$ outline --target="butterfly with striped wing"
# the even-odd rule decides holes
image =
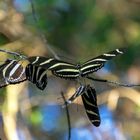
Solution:
[[[84,85],[80,86],[72,96],[67,100],[66,101],[64,105],[63,106],[64,108],[67,104],[67,106],[73,102],[77,97],[81,96],[82,98],[83,104],[85,108],[86,112],[87,115],[92,124],[96,126],[97,127],[99,126],[101,121],[99,111],[97,104],[97,100],[96,93],[95,89],[89,85],[85,85],[83,86]]]
[[[28,80],[35,84],[39,89],[44,90],[47,84],[47,71],[49,70],[56,76],[61,78],[70,79],[76,79],[82,77],[86,77],[90,74],[100,69],[104,66],[105,62],[120,54],[123,54],[125,49],[117,49],[115,50],[104,54],[89,60],[82,64],[81,65],[77,64],[68,63],[64,61],[58,60],[54,58],[38,57],[40,56],[30,57],[24,57],[23,61],[25,60],[24,59],[29,61],[29,62],[24,68],[20,62],[19,61],[13,60],[6,60],[4,64],[0,65],[0,69],[1,73],[0,78],[0,87],[2,87],[11,84],[15,84]],[[83,85],[79,87],[75,93],[71,98],[67,100],[67,104],[69,104],[79,96],[81,95],[82,97],[83,103],[88,117],[92,123],[93,125],[98,126],[100,125],[100,117],[98,108],[97,104],[96,93],[95,89],[88,85],[84,87]]]
[[[80,77],[85,77],[90,74],[97,71],[103,67],[105,63],[106,62],[114,57],[115,57],[120,54],[123,54],[125,50],[125,48],[121,48],[123,49],[117,49],[113,51],[109,52],[89,60],[84,63],[80,65],[78,64],[74,64],[59,60],[58,60],[54,58],[38,57],[40,56],[34,57],[29,57],[28,60],[33,66],[37,66],[43,68],[47,70],[49,70],[56,76],[61,78],[70,79],[76,79]]]
[[[23,82],[27,80],[31,81],[34,85],[35,83],[37,87],[42,90],[46,87],[47,83],[47,74],[45,69],[38,67],[36,67],[27,63],[28,64],[23,65],[24,61],[23,62],[21,61],[7,59],[1,66],[0,64],[0,87],[2,87],[12,84],[17,84]]]
[[[92,124],[96,126],[97,127],[100,125],[101,121],[98,107],[97,102],[96,92],[94,88],[89,85],[87,85],[87,88],[84,94],[81,95],[84,107],[85,107],[86,113],[88,117]]]
[[[28,62],[28,64],[24,67],[22,67],[22,64],[19,64],[19,61],[14,60],[8,65],[6,62],[5,64],[1,70],[3,74],[4,73],[7,72],[8,73],[17,73],[16,75],[20,78],[16,80],[16,78],[11,77],[12,79],[6,84],[10,83],[9,84],[13,82],[16,84],[17,81],[18,84],[18,81],[22,81],[22,76],[18,75],[18,71],[20,74],[21,68],[20,70],[21,66],[23,70],[22,72],[26,78],[24,79],[27,79],[36,85],[39,89],[44,90],[47,84],[47,71],[51,71],[54,75],[61,78],[70,79],[76,79],[80,77],[85,77],[94,72],[95,72],[100,69],[104,66],[105,62],[120,54],[123,54],[125,49],[124,48],[122,49],[117,49],[108,53],[104,53],[104,54],[89,60],[84,63],[80,65],[78,64],[74,64],[63,61],[53,58],[49,58],[36,56],[30,57],[19,57],[22,58],[21,61],[27,60]],[[19,56],[20,55],[12,51],[12,54],[17,55]],[[5,80],[7,79],[7,75],[6,75],[4,74]],[[11,54],[11,52],[7,51],[5,52]],[[8,75],[8,76],[12,76],[10,75]],[[5,65],[5,69],[4,67]]]
[[[25,69],[19,62],[19,61],[7,59],[1,66],[0,64],[0,87],[2,87],[6,86],[10,84],[16,84],[22,82],[26,80]]]

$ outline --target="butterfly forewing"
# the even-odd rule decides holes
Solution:
[[[87,61],[82,65],[81,66],[81,70],[80,68],[81,74],[81,76],[84,76],[89,74],[95,72],[100,69],[104,66],[105,62],[113,58],[114,57],[115,57],[120,54],[123,54],[125,50],[125,48],[121,49],[117,49],[113,51],[107,52],[109,53],[104,53],[104,54],[94,58]]]
[[[48,58],[37,56],[33,57],[29,57],[28,59],[31,64],[34,65],[44,68],[44,69],[52,71],[52,73],[56,76],[67,79],[75,79],[81,76],[83,77],[100,69],[104,66],[105,62],[120,54],[123,54],[125,49],[116,49],[116,50],[108,52],[109,53],[104,53],[104,54],[94,58],[87,61],[83,64],[82,65],[77,67],[77,65],[75,64],[70,63],[55,59],[56,58]]]
[[[16,84],[22,82],[26,80],[25,69],[19,62],[20,61],[12,60],[7,59],[4,63],[5,64],[0,65],[0,87],[1,87],[11,84]]]
[[[67,80],[67,78],[72,79],[77,78],[79,75],[79,71],[74,64],[66,62],[52,58],[38,57],[29,57],[28,60],[29,60],[31,64],[41,67],[47,70],[51,70],[53,74],[57,76],[62,78],[66,78]]]
[[[31,64],[35,66],[41,66],[43,68],[47,69],[51,67],[51,66],[55,64],[55,59],[53,58],[48,58],[40,56],[32,56],[34,57],[29,57],[28,60],[30,63]]]
[[[89,86],[88,85],[87,91],[83,94],[81,95],[82,97],[83,102],[86,112],[87,115],[92,124],[96,126],[99,126],[101,121],[100,118],[100,116],[97,104],[96,92],[95,89]]]

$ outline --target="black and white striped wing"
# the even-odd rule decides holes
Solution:
[[[79,77],[80,73],[79,69],[76,69],[78,68],[74,65],[66,62],[61,61],[57,61],[57,63],[50,68],[50,69],[54,75],[60,77],[60,78],[71,79],[77,79],[75,78]]]
[[[82,85],[75,91],[75,92],[66,102],[65,104],[68,105],[72,103],[76,98],[83,94],[84,94],[85,91],[87,87]]]
[[[81,76],[84,76],[89,74],[95,72],[103,67],[105,63],[106,62],[114,57],[115,57],[120,54],[123,54],[125,50],[125,48],[121,48],[123,49],[117,49],[113,51],[107,52],[109,53],[104,53],[104,54],[89,60],[82,65],[81,66],[81,70],[80,68],[81,74]]]
[[[26,68],[26,75],[27,79],[33,83],[33,84],[37,84],[36,85],[40,90],[44,90],[47,85],[47,74],[46,69],[43,68],[32,64],[28,64]]]
[[[87,89],[87,91],[83,94],[81,95],[82,97],[83,102],[86,112],[87,115],[92,124],[96,126],[97,127],[100,125],[101,121],[99,112],[97,104],[96,92],[95,89],[89,86]]]
[[[2,87],[6,86],[10,84],[16,84],[22,82],[26,80],[25,69],[19,62],[20,61],[12,60],[7,59],[4,63],[5,64],[0,65],[0,87]]]
[[[29,63],[35,66],[39,66],[45,69],[47,69],[51,67],[51,66],[55,64],[55,61],[54,60],[56,59],[52,58],[48,58],[40,56],[31,56],[33,57],[28,57],[28,61],[31,62]]]
[[[78,77],[79,75],[79,71],[75,65],[70,63],[69,63],[59,60],[53,58],[49,58],[41,57],[37,56],[39,57],[30,57],[29,60],[31,64],[41,67],[47,70],[51,70],[54,75],[62,78],[69,79],[74,79]]]

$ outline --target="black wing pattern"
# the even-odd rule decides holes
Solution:
[[[115,57],[120,54],[123,54],[125,52],[125,48],[121,48],[123,49],[117,49],[113,51],[107,52],[109,53],[104,53],[104,54],[94,58],[87,61],[82,65],[81,66],[81,70],[80,68],[81,74],[81,76],[85,76],[91,73],[95,72],[103,67],[105,63],[106,62],[114,57]]]
[[[109,53],[104,53],[104,54],[89,60],[84,63],[85,64],[79,65],[70,63],[55,59],[56,58],[49,58],[37,56],[31,57],[28,58],[29,62],[33,65],[35,65],[44,68],[44,69],[52,71],[52,73],[56,76],[67,79],[75,79],[81,76],[83,77],[100,69],[104,66],[105,62],[120,54],[123,54],[125,49],[125,48],[121,49],[117,49],[113,51],[107,52]]]
[[[96,126],[97,127],[100,125],[101,121],[99,112],[97,104],[96,92],[95,89],[88,85],[87,89],[85,93],[81,95],[82,97],[83,102],[86,112],[87,115],[92,124]]]
[[[25,69],[19,62],[19,61],[7,59],[1,66],[0,64],[0,88],[6,86],[10,84],[16,84],[22,82],[26,80]]]
[[[37,84],[36,85],[40,90],[44,90],[47,85],[47,74],[46,69],[43,68],[32,64],[28,64],[26,68],[26,75],[27,79],[33,83],[33,84]]]
[[[44,68],[44,69],[52,71],[52,73],[56,76],[67,79],[74,79],[78,77],[79,77],[79,71],[75,65],[71,63],[66,62],[52,58],[48,58],[37,56],[39,57],[34,56],[36,57],[29,57],[28,59],[31,64],[34,65]]]

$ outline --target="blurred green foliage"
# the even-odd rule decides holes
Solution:
[[[34,22],[31,9],[26,12],[26,22],[30,25],[34,25],[31,27],[35,29],[40,28],[44,34],[45,34],[49,44],[50,44],[61,50],[67,54],[72,57],[74,56],[77,60],[75,61],[83,61],[89,58],[91,58],[100,54],[116,48],[125,47],[129,47],[127,54],[123,58],[125,59],[121,59],[121,64],[119,59],[116,61],[118,65],[123,65],[124,67],[129,66],[139,57],[140,43],[140,27],[139,25],[140,21],[139,14],[140,10],[139,6],[132,1],[116,1],[118,2],[112,1],[99,1],[91,0],[85,1],[79,0],[75,1],[71,0],[49,0],[45,1],[41,0],[34,1],[35,13],[38,18],[38,23]]]
[[[2,34],[0,34],[0,45],[3,45],[9,42],[8,38]]]
[[[38,126],[41,124],[43,118],[41,113],[39,109],[34,107],[32,110],[32,112],[29,117],[29,120],[33,125]]]

